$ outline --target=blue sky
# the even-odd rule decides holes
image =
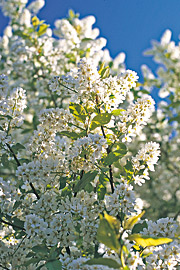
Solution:
[[[108,40],[107,47],[110,50],[111,56],[115,57],[121,50],[127,54],[126,62],[127,68],[137,71],[140,76],[140,66],[144,63],[148,64],[155,71],[155,65],[150,57],[143,56],[143,51],[148,48],[150,48],[151,41],[152,39],[159,40],[163,32],[168,28],[173,31],[173,39],[177,41],[180,31],[180,0],[46,0],[46,4],[39,14],[40,18],[45,20],[53,26],[55,19],[66,17],[69,9],[73,9],[76,12],[80,13],[81,18],[88,15],[94,15],[96,18],[96,22],[95,26],[100,29],[100,36],[104,37]],[[3,18],[2,13],[0,13],[0,33],[2,34],[3,29],[7,22],[7,19]]]

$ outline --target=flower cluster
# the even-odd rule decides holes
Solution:
[[[115,76],[103,77],[97,69],[96,63],[90,58],[86,59],[84,58],[79,62],[78,69],[73,70],[65,76],[64,75],[61,79],[56,77],[51,81],[50,85],[50,89],[59,93],[59,94],[63,91],[62,87],[63,83],[69,95],[71,92],[71,97],[73,101],[79,101],[83,102],[83,104],[94,107],[96,101],[99,103],[103,103],[106,109],[110,111],[117,108],[126,98],[126,96],[130,89],[136,86],[136,82],[138,78],[136,72],[129,70],[126,71],[122,74]],[[73,90],[69,90],[68,84]]]
[[[105,196],[105,202],[106,208],[110,215],[115,215],[124,213],[127,215],[129,215],[131,213],[136,212],[136,207],[138,207],[138,203],[136,200],[135,194],[133,190],[133,186],[125,183],[120,183],[122,184],[117,185],[113,194]]]
[[[123,142],[131,142],[133,137],[139,134],[139,133],[145,124],[146,125],[154,110],[154,100],[149,96],[142,96],[144,97],[138,99],[135,104],[130,104],[127,110],[122,111],[120,118],[119,116],[118,127],[119,131],[124,134],[122,141]]]
[[[132,159],[132,163],[134,171],[133,180],[136,183],[134,184],[142,185],[142,183],[145,183],[145,179],[149,180],[150,179],[149,175],[148,170],[153,171],[154,171],[154,165],[157,164],[160,154],[160,147],[158,143],[152,142],[148,142],[150,143],[146,143],[144,147],[138,151],[138,154],[134,157]],[[139,170],[143,170],[143,173],[140,175],[138,175]]]

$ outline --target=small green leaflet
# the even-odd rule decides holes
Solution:
[[[78,121],[85,123],[87,115],[87,114],[84,108],[79,104],[74,103],[70,103],[69,110],[70,108],[70,111]]]
[[[118,220],[114,217],[107,215],[106,212],[104,218],[101,214],[100,217],[100,222],[99,227],[97,233],[97,240],[105,245],[111,249],[116,251],[118,254],[120,249],[119,236],[119,229],[120,225]]]
[[[98,127],[103,126],[109,123],[111,119],[111,114],[107,113],[101,113],[99,114],[93,118],[91,123],[90,126],[90,130],[93,130]]]
[[[85,174],[83,176],[79,181],[74,188],[74,192],[77,192],[81,190],[92,181],[93,181],[96,176],[98,173],[99,172],[96,171],[92,172],[88,172]]]
[[[143,247],[143,248],[151,246],[156,246],[172,242],[173,240],[170,238],[158,237],[154,237],[146,236],[139,234],[131,234],[133,235],[129,235],[128,238],[131,241],[135,241],[136,243],[137,244]]]

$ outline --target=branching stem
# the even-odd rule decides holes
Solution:
[[[16,155],[11,147],[7,142],[6,144],[9,150],[13,156],[17,164],[17,166],[21,166],[21,165]],[[31,182],[29,183],[33,191],[33,192],[36,196],[39,201],[40,197],[36,190]]]

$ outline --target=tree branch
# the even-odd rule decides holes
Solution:
[[[21,165],[16,155],[11,147],[7,142],[6,144],[9,150],[13,156],[17,164],[17,166],[21,166]],[[33,191],[33,192],[36,196],[39,201],[40,197],[36,190],[35,189],[32,183],[30,181],[29,183],[30,185]]]
[[[112,165],[109,165],[109,171],[110,179],[109,177],[111,188],[112,193],[114,193],[114,183],[112,169]],[[98,96],[96,96],[96,103],[98,107],[98,112],[101,113],[99,105]],[[106,139],[106,136],[103,126],[101,126],[101,130],[104,138]],[[108,146],[107,150],[107,154],[109,154],[111,151],[110,147]]]

